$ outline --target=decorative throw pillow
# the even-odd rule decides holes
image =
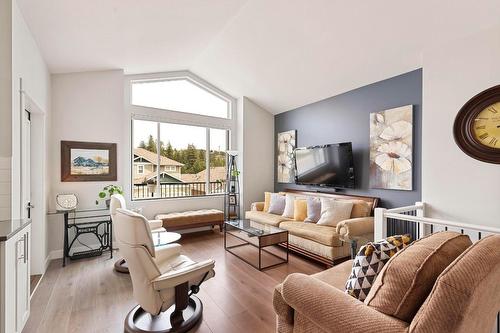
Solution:
[[[293,215],[294,220],[299,221],[304,221],[307,217],[307,201],[304,199],[295,199],[294,204],[294,217]]]
[[[294,206],[295,196],[290,194],[286,194],[285,199],[285,207],[282,215],[283,217],[292,218],[294,217]]]
[[[317,224],[320,225],[325,225],[335,227],[337,223],[350,218],[353,205],[353,203],[345,200],[341,200],[329,199],[321,198],[321,216]]]
[[[269,192],[266,192],[264,193],[265,197],[264,202],[264,206],[263,210],[264,212],[268,212],[269,210],[271,194],[273,193]]]
[[[321,202],[319,198],[313,197],[307,197],[307,216],[304,222],[312,223],[316,223],[318,222],[321,215]]]
[[[367,217],[370,216],[371,212],[371,206],[368,202],[361,200],[348,200],[353,203],[353,206],[351,214],[351,218]]]
[[[270,204],[268,212],[272,214],[282,215],[285,209],[286,197],[282,195],[276,193],[272,193],[270,197]]]
[[[346,293],[362,301],[366,298],[377,276],[384,266],[395,253],[410,244],[411,238],[409,234],[403,235],[392,236],[377,242],[370,242],[361,247],[353,262],[352,271],[346,283]]]

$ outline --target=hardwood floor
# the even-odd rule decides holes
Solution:
[[[123,322],[127,313],[136,304],[132,296],[132,287],[129,275],[114,272],[113,267],[114,261],[120,256],[118,251],[112,261],[107,255],[70,262],[65,268],[61,268],[61,260],[53,260],[31,300],[31,314],[23,332],[57,333],[70,332],[123,332]],[[195,260],[213,258],[216,262],[216,276],[203,284],[198,295],[204,304],[203,321],[191,332],[230,332],[247,333],[274,332],[275,317],[272,305],[272,293],[275,285],[282,282],[287,275],[294,272],[310,274],[323,270],[325,268],[301,257],[290,254],[289,263],[261,272],[255,269],[233,255],[223,250],[223,235],[216,231],[203,233],[184,235],[180,242],[183,246],[183,252]]]

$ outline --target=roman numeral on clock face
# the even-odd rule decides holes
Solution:
[[[481,125],[483,126],[478,126],[475,128],[479,130],[480,129],[486,129],[486,125]]]
[[[492,106],[488,108],[489,111],[495,114],[498,113],[498,112],[495,107]]]
[[[498,139],[494,137],[493,136],[489,142],[490,145],[496,146],[498,142]]]
[[[487,134],[489,133],[484,133],[482,134],[478,137],[482,140],[486,139],[489,135]]]

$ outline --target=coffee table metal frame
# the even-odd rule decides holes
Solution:
[[[288,263],[289,257],[289,253],[288,230],[283,230],[280,232],[276,232],[269,234],[254,234],[244,229],[239,228],[232,224],[233,221],[225,221],[224,226],[224,246],[225,250],[260,271],[274,267],[283,264]],[[248,245],[258,248],[258,266],[235,253],[232,249],[243,246],[247,246]],[[234,234],[229,232],[230,235],[244,242],[245,243],[229,246],[227,244],[228,226],[245,233],[250,237],[254,237],[258,238],[258,243],[254,244]],[[281,260],[280,262],[262,267],[262,252],[265,252]],[[277,248],[286,249],[286,258],[277,255],[265,249],[265,247],[272,246],[275,245],[282,245]]]

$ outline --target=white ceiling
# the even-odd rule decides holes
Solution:
[[[422,51],[427,47],[438,46],[445,41],[459,38],[500,24],[500,3],[496,0],[391,0],[369,1],[311,0],[104,0],[70,1],[65,0],[16,0],[39,46],[52,73],[122,68],[128,73],[153,72],[188,69],[236,97],[245,95],[274,114],[279,113],[420,67]]]

